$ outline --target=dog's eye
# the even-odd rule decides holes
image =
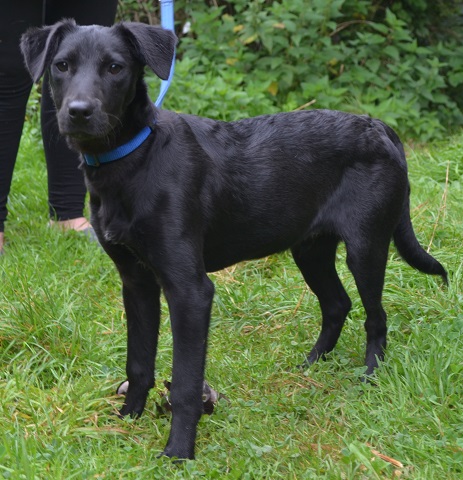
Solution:
[[[111,64],[108,70],[109,72],[110,73],[114,75],[118,74],[122,69],[122,66],[119,65],[114,63],[115,64]]]
[[[56,68],[61,72],[67,72],[69,67],[67,62],[61,61],[63,62],[60,62],[56,63]]]

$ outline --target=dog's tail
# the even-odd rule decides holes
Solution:
[[[411,266],[424,273],[435,275],[440,275],[445,283],[448,284],[447,272],[439,262],[424,250],[418,241],[414,232],[410,217],[410,208],[409,195],[407,195],[399,222],[393,234],[394,243],[401,257]]]

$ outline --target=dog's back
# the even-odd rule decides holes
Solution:
[[[226,161],[249,155],[257,161],[274,157],[276,161],[280,156],[291,157],[296,160],[301,156],[307,159],[313,164],[317,158],[323,158],[325,163],[329,157],[335,161],[337,169],[361,161],[367,156],[373,157],[388,154],[393,157],[406,169],[405,157],[397,153],[394,148],[403,151],[402,144],[393,130],[382,122],[365,115],[358,115],[332,110],[309,110],[311,111],[289,112],[255,117],[232,122],[225,122],[189,115],[179,115],[187,122],[199,143],[213,160],[225,157]]]

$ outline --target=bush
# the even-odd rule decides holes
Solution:
[[[408,137],[425,140],[438,136],[451,127],[462,124],[463,54],[461,47],[461,2],[431,1],[372,2],[364,0],[256,0],[214,1],[211,7],[208,2],[180,0],[176,2],[179,38],[177,74],[168,98],[169,108],[225,119],[234,119],[250,115],[307,107],[340,109],[379,117]],[[121,3],[142,6],[138,12],[149,11],[152,18],[145,17],[146,22],[158,17],[157,10],[148,8],[149,2],[132,1]],[[135,15],[127,8],[123,13],[126,17]],[[191,27],[183,34],[182,29],[188,21]]]

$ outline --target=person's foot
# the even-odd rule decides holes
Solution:
[[[58,221],[50,220],[50,225],[55,226],[64,231],[68,230],[72,230],[79,231],[88,230],[92,228],[90,222],[84,217],[80,217],[78,218]]]
[[[58,228],[64,231],[71,230],[83,233],[88,236],[90,240],[95,241],[97,240],[96,235],[89,221],[84,217],[80,217],[78,218],[61,221],[56,221],[50,220],[50,225]],[[4,232],[0,232],[0,255],[4,254],[4,245],[5,243]]]
[[[86,236],[89,240],[94,242],[98,242],[98,240],[95,232],[89,221],[84,217],[77,218],[58,221],[50,220],[50,226],[56,227],[62,231],[75,231],[81,234]]]

